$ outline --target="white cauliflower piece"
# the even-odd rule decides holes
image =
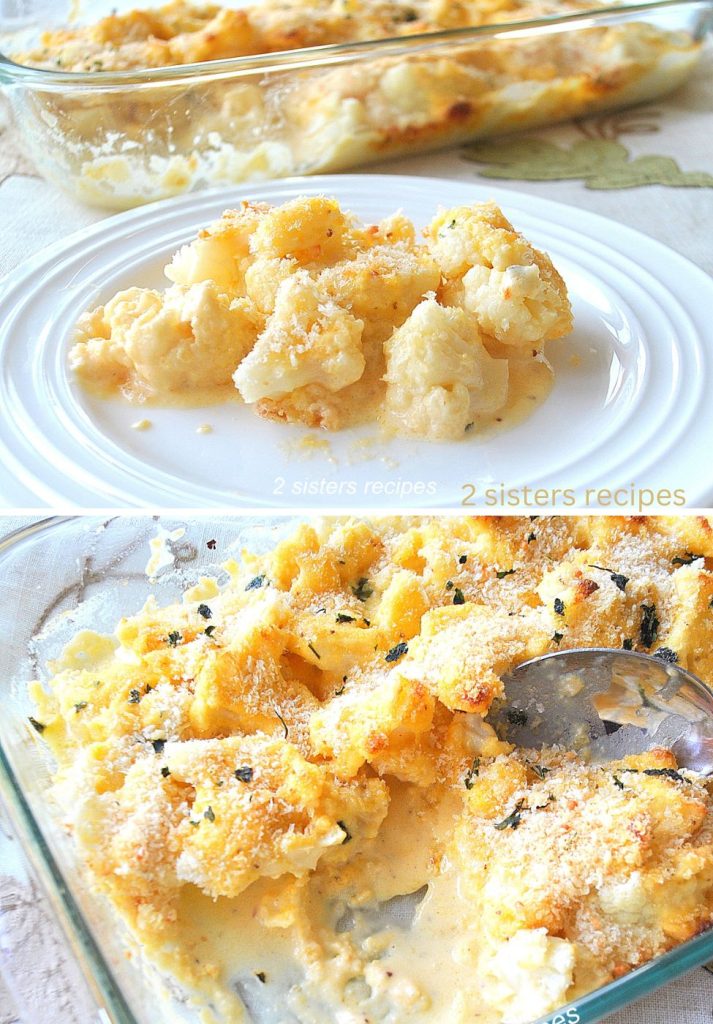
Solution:
[[[148,394],[154,391],[184,392],[230,384],[232,372],[254,343],[259,328],[250,305],[244,298],[232,301],[209,281],[189,286],[174,285],[162,293],[147,289],[133,288],[120,292],[103,307],[99,307],[79,322],[75,344],[70,353],[70,366],[88,383],[128,386]]]
[[[562,314],[553,296],[554,289],[542,275],[537,264],[523,265],[514,264],[502,272],[477,265],[470,269],[463,278],[463,307],[477,318],[481,330],[505,344],[516,346],[536,346],[551,338],[560,336]]]
[[[576,959],[575,948],[570,941],[548,935],[545,928],[521,929],[500,945],[484,966],[484,998],[487,1004],[497,1010],[506,1024],[523,1024],[545,1015],[566,1003],[568,991],[572,985]]]
[[[433,298],[427,298],[417,306],[403,325],[395,331],[385,345],[387,368],[384,379],[387,383],[384,414],[385,423],[400,434],[427,437],[433,440],[460,439],[476,415],[490,413],[505,405],[508,391],[508,361],[491,358],[483,346],[476,322],[461,309],[440,306]]]
[[[321,272],[320,285],[341,305],[346,307],[356,316],[368,322],[387,320],[394,326],[400,326],[425,294],[434,290],[439,286],[441,278],[440,270],[424,246],[415,246],[402,242],[375,245]]]
[[[302,265],[308,264],[327,265],[346,256],[353,244],[352,231],[353,217],[341,210],[337,199],[318,196],[314,197],[300,197],[273,208],[260,222],[250,239],[250,250],[255,256],[269,259],[280,258],[292,258]]]
[[[275,301],[275,308],[255,346],[234,373],[234,382],[244,400],[250,404],[265,398],[276,398],[310,385],[318,385],[333,393],[360,379],[366,365],[361,344],[363,322],[335,303],[303,269],[286,278],[279,286]]]
[[[274,311],[277,292],[281,283],[299,269],[299,265],[295,259],[268,258],[258,257],[251,263],[245,274],[245,284],[246,294],[262,314],[269,315]]]
[[[240,293],[244,286],[245,272],[251,262],[249,246],[250,238],[270,209],[269,204],[244,202],[238,210],[226,210],[221,217],[200,233],[194,241],[178,250],[164,271],[169,280],[179,284],[189,285],[208,280],[213,281],[217,287],[236,293]]]
[[[572,314],[564,282],[547,255],[534,248],[507,220],[494,202],[442,210],[426,230],[429,248],[445,276],[442,297],[460,306],[475,316],[483,332],[508,345],[536,346],[545,341],[563,336],[572,329]]]

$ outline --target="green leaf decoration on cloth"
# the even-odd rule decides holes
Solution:
[[[632,159],[627,148],[619,142],[590,138],[576,142],[567,148],[535,138],[523,138],[490,143],[473,144],[464,148],[462,156],[469,161],[492,165],[477,172],[485,178],[518,179],[536,181],[582,179],[588,189],[620,189],[659,184],[675,187],[713,187],[713,175],[703,172],[683,172],[673,158],[658,156],[642,156]]]

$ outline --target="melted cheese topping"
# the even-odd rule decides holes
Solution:
[[[245,202],[239,210],[229,211],[174,256],[165,273],[175,283],[162,293],[142,288],[128,288],[82,317],[69,361],[84,384],[109,392],[117,389],[134,401],[216,401],[228,396],[233,382],[242,398],[262,416],[335,429],[360,420],[377,417],[393,433],[438,439],[460,439],[474,424],[483,425],[516,406],[523,389],[544,395],[551,373],[542,353],[544,342],[567,334],[573,322],[565,286],[548,256],[533,248],[492,202],[441,211],[426,230],[426,244],[416,242],[414,226],[400,214],[367,228],[341,209],[334,198],[299,198],[276,208]]]
[[[389,1021],[417,1024],[519,1024],[625,973],[710,925],[713,915],[713,811],[709,781],[677,767],[672,753],[660,749],[595,766],[564,750],[521,751],[498,739],[486,719],[505,672],[524,659],[553,649],[596,646],[665,652],[706,680],[713,681],[713,527],[704,518],[445,518],[436,519],[331,520],[301,526],[269,554],[227,564],[231,582],[222,588],[207,578],[166,608],[151,600],[139,614],[120,621],[112,638],[81,632],[54,666],[48,691],[33,683],[37,719],[58,761],[54,791],[98,889],[112,901],[150,958],[176,974],[225,1021],[243,1021],[245,1011],[290,1014],[304,1024]]]
[[[52,142],[36,145],[35,159],[65,185],[70,179],[84,200],[121,207],[214,184],[340,169],[393,154],[516,130],[644,100],[673,87],[687,77],[700,51],[700,43],[686,33],[664,31],[650,24],[636,22],[509,39],[489,39],[396,57],[380,57],[323,68],[218,80],[183,80],[157,88],[112,92],[110,104],[91,90],[37,96],[42,130]],[[164,7],[109,16],[93,24],[45,33],[36,49],[14,55],[19,62],[60,70],[97,72],[178,65],[303,47],[409,35],[598,8],[588,0],[400,0],[270,0],[239,10],[174,1]]]
[[[22,63],[74,71],[120,70],[177,65],[309,47],[402,36],[477,26],[592,9],[589,0],[474,0],[407,0],[262,0],[261,4],[234,9],[212,4],[195,4],[174,0],[162,7],[111,14],[92,24],[43,32],[38,46],[15,57]]]

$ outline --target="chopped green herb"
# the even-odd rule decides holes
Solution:
[[[369,628],[371,624],[370,620],[366,619],[367,618],[362,618],[362,622],[364,623],[367,628]]]
[[[178,631],[172,631],[168,634],[167,641],[170,647],[176,647],[180,643],[182,639],[182,634]]]
[[[161,755],[163,752],[165,747],[166,741],[165,739],[157,739],[151,741],[152,746],[154,751],[157,755]]]
[[[662,647],[654,652],[653,657],[658,659],[665,663],[674,664],[679,661],[678,654],[670,648],[666,647]]]
[[[245,783],[252,781],[253,775],[253,768],[249,766],[241,766],[235,770],[234,774],[236,779]]]
[[[355,621],[355,617],[345,613],[338,613],[336,617],[337,623],[354,622]]]
[[[465,432],[468,432],[472,430],[474,426],[474,421],[470,421],[464,428]]]
[[[622,645],[622,649],[628,651],[633,651],[633,640],[628,638],[623,641]]]
[[[401,642],[389,650],[385,656],[385,661],[391,663],[396,662],[408,652],[408,646],[406,642]]]
[[[198,614],[205,619],[209,619],[212,618],[212,611],[208,606],[204,604],[200,604],[197,609]]]
[[[620,778],[616,775],[613,775],[613,782],[616,787],[623,790],[624,789],[624,785]]]
[[[523,710],[518,708],[509,708],[506,714],[509,723],[516,726],[523,726],[527,723],[528,717],[527,713]]]
[[[498,830],[503,830],[507,828],[517,829],[521,821],[521,812],[524,805],[524,801],[520,799],[517,803],[513,812],[500,822],[497,823],[493,826]]]
[[[468,556],[464,554],[459,557],[458,562],[459,560],[459,564],[463,565],[466,564]]]
[[[461,605],[465,604],[465,598],[463,592],[460,588],[455,588],[453,598],[453,605]]]
[[[345,684],[343,683],[339,689],[334,692],[334,696],[339,696],[343,694],[345,690]]]
[[[264,574],[262,574],[253,578],[245,587],[245,591],[248,591],[261,588],[264,583],[266,578]]]
[[[318,660],[321,660],[321,656],[311,642],[307,644],[308,647],[312,652]]]
[[[204,634],[209,637],[213,637],[212,636],[216,628],[215,624],[211,624],[206,627],[204,631]]]
[[[352,836],[344,821],[338,820],[336,824],[338,825],[340,829],[344,832],[345,837],[342,842],[342,846],[343,845],[349,842],[352,838]]]
[[[496,570],[496,577],[501,580],[510,575],[514,574],[517,571],[514,569],[507,570]]]
[[[536,775],[539,779],[543,780],[550,769],[542,765],[533,763],[527,762],[529,767]]]
[[[649,776],[657,776],[669,778],[676,781],[683,782],[688,782],[690,781],[673,768],[663,768],[657,769],[653,768],[643,769],[643,774]]]
[[[128,703],[133,704],[138,704],[141,699],[141,695],[139,689],[131,689],[129,694]]]
[[[327,610],[325,607],[319,607],[315,612],[315,614],[326,614]]]
[[[624,592],[630,578],[622,574],[615,572],[611,569],[594,564],[589,564],[588,567],[600,570],[609,574],[611,580],[620,591]]]
[[[704,558],[705,556],[686,551],[685,556],[677,556],[672,559],[672,564],[682,566],[689,565],[696,561]]]
[[[371,597],[374,591],[367,578],[363,577],[358,580],[356,585],[351,588],[353,593],[359,600],[364,601]]]
[[[643,646],[650,648],[657,638],[658,633],[659,621],[656,612],[656,608],[654,604],[648,605],[642,603],[641,608],[643,613],[642,620],[640,627],[640,639]]]
[[[565,611],[565,607],[564,602],[559,598],[554,599],[554,610],[556,614],[563,615]]]
[[[277,716],[283,727],[284,733],[284,738],[288,738],[289,734],[288,727],[283,717],[280,713],[276,706],[274,709]]]
[[[555,631],[552,637],[552,642],[559,644],[563,638],[564,634],[559,632]]]
[[[256,978],[263,984],[267,983],[266,982],[266,975],[264,971],[259,971],[255,973]]]
[[[453,581],[452,580],[448,580],[445,585],[445,590],[449,590],[453,589],[454,585]]]
[[[82,701],[74,704],[75,713],[78,713],[85,709],[88,705],[87,701]]]
[[[166,778],[170,776],[171,773],[169,768],[167,766],[163,766],[161,769],[161,773],[162,777]]]
[[[474,785],[474,778],[478,777],[479,773],[480,759],[479,757],[475,757],[471,766],[465,776],[464,781],[465,788],[468,790],[472,789]]]
[[[528,535],[527,540],[528,544],[529,543],[535,540],[536,540],[536,535],[533,531]]]
[[[42,734],[46,728],[46,725],[40,722],[33,717],[29,715],[29,721],[32,726],[38,733]]]
[[[215,814],[211,806],[208,806],[203,815],[203,818],[207,820],[212,823],[215,822],[216,818]]]

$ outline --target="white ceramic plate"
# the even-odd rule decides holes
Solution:
[[[688,505],[704,505],[713,491],[713,404],[704,397],[713,390],[713,281],[688,261],[651,239],[593,214],[516,192],[446,180],[386,175],[342,175],[286,180],[209,192],[154,204],[103,221],[40,253],[9,276],[0,291],[0,450],[3,477],[0,493],[9,505],[36,505],[206,507],[458,506],[476,488],[471,504],[486,506],[485,489],[557,488],[574,490],[578,506],[587,502],[586,488],[639,488],[684,490]],[[298,195],[330,194],[366,221],[377,220],[400,207],[422,227],[440,204],[453,205],[494,198],[529,239],[549,253],[567,282],[576,317],[574,336],[549,348],[557,378],[551,395],[524,424],[494,437],[442,444],[401,440],[376,442],[376,428],[360,427],[329,436],[329,451],[316,448],[308,459],[298,453],[306,428],[263,421],[237,402],[201,409],[138,409],[121,400],[103,401],[88,396],[71,380],[66,359],[73,324],[84,309],[133,284],[162,287],[162,267],[176,248],[243,197],[279,203]],[[139,433],[130,426],[146,415],[152,428]],[[213,425],[210,435],[195,432],[203,422]],[[506,496],[498,506],[514,511]]]

